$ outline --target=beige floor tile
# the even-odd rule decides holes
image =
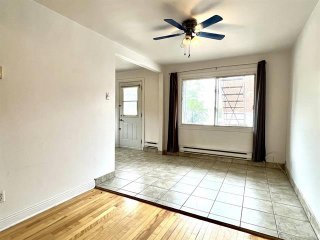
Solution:
[[[242,213],[241,222],[242,222],[258,226],[270,229],[276,231],[277,229],[275,218],[273,214],[271,214],[255,210],[244,208],[243,209]]]
[[[212,214],[217,215],[231,219],[240,221],[241,215],[241,207],[229,204],[219,202],[215,202],[210,212]]]

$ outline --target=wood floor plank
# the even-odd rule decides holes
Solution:
[[[11,228],[5,231],[5,234],[8,235],[14,236],[13,232],[18,235],[21,232],[29,231],[28,230],[31,226],[29,225],[38,224],[48,224],[50,223],[45,223],[45,220],[49,222],[54,221],[54,217],[52,218],[51,216],[55,216],[57,219],[59,216],[59,212],[64,208],[72,207],[72,205],[75,209],[77,205],[78,204],[82,202],[86,202],[91,195],[91,197],[95,197],[102,194],[96,191],[89,191],[85,193],[72,199],[72,202],[68,201],[50,209],[50,211],[47,211],[41,214],[37,215],[32,218],[33,220],[32,222],[28,221],[24,221],[24,222],[17,225],[13,228]],[[5,237],[5,235],[2,236]]]
[[[177,215],[176,217],[177,217],[175,221],[170,227],[169,229],[164,229],[165,233],[166,234],[162,236],[161,239],[161,240],[165,240],[170,239],[171,235],[173,235],[177,228],[180,224],[182,220],[180,216]]]
[[[154,238],[149,238],[149,240],[153,240],[168,239],[168,238],[171,234],[174,229],[178,223],[178,217],[177,215],[173,213],[173,216],[167,219],[167,221],[163,223],[163,224],[158,231],[154,233]]]
[[[102,195],[96,198],[88,199],[87,202],[83,202],[82,206],[78,205],[73,211],[69,211],[69,208],[63,211],[59,214],[64,214],[63,221],[60,221],[55,224],[48,225],[44,228],[36,226],[37,229],[36,234],[29,236],[29,239],[38,240],[44,239],[49,237],[46,235],[53,235],[55,239],[59,239],[59,233],[69,231],[78,225],[81,219],[85,219],[91,216],[95,213],[99,213],[110,206],[118,201],[117,198],[107,195]],[[17,240],[23,239],[27,232],[25,232],[21,237],[17,238]]]
[[[115,212],[114,213],[115,215],[111,218],[105,221],[105,224],[95,226],[89,233],[89,231],[78,238],[79,239],[83,240],[94,239],[100,239],[104,236],[109,234],[113,232],[111,231],[117,232],[123,228],[116,229],[116,225],[120,226],[125,225],[124,222],[126,219],[130,219],[126,216],[128,215],[132,212],[137,211],[141,211],[139,210],[143,207],[142,205],[138,205],[133,208],[132,207],[128,207],[128,201],[130,205],[130,203],[135,202],[134,200],[123,198],[121,202],[117,204],[117,208]]]
[[[196,237],[196,240],[203,240],[204,237],[207,230],[209,224],[208,222],[204,222],[201,228],[199,233]]]
[[[113,240],[116,239],[123,240],[146,239],[151,240],[184,239],[201,240],[205,239],[226,240],[264,240],[262,238],[246,233],[189,217],[144,203],[109,193],[94,189],[44,212],[0,233],[0,240],[22,240],[26,239],[35,240],[39,239],[52,240],[68,240],[75,239],[84,240],[107,239]]]

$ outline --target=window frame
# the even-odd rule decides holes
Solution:
[[[215,69],[211,71],[203,72],[205,71],[196,71],[192,73],[185,74],[181,74],[178,79],[178,114],[179,114],[178,118],[179,128],[185,128],[193,130],[201,129],[199,130],[217,131],[215,130],[222,131],[253,132],[253,127],[241,126],[230,126],[216,125],[217,99],[217,78],[232,77],[240,76],[253,75],[254,77],[254,97],[256,94],[255,90],[256,82],[256,67],[254,68],[245,69],[227,70],[228,71]],[[182,123],[182,106],[183,98],[182,94],[183,88],[183,82],[190,80],[211,79],[209,78],[215,78],[215,103],[214,108],[215,116],[213,125],[206,125],[198,124]],[[253,110],[255,107],[253,105]]]
[[[139,115],[139,111],[140,111],[139,107],[140,89],[141,87],[139,83],[138,85],[134,85],[122,86],[120,88],[121,93],[121,98],[122,102],[120,103],[122,106],[122,113],[123,117],[127,117],[131,118],[138,117]],[[124,88],[137,88],[137,100],[128,100],[126,101],[124,100],[123,91]],[[127,102],[135,102],[136,104],[136,108],[137,114],[135,115],[128,115],[124,114],[124,103]]]
[[[119,83],[118,95],[119,97],[119,104],[121,107],[119,106],[119,118],[122,116],[120,116],[122,113],[123,117],[130,118],[138,118],[142,116],[143,114],[144,103],[143,101],[144,97],[142,89],[144,81],[144,79],[140,80],[130,81],[124,80],[120,80]],[[137,115],[123,115],[123,109],[122,102],[123,96],[122,88],[124,88],[125,87],[138,87],[138,106],[137,104],[138,110]]]
[[[182,119],[183,103],[183,82],[186,81],[194,81],[206,79],[214,79],[215,81],[215,90],[216,88],[216,79],[212,78],[204,77],[203,78],[193,79],[195,78],[187,79],[183,79],[181,82],[181,92],[180,96],[182,97],[179,97],[180,101],[179,108],[180,106],[181,111],[179,111],[180,113],[180,119],[181,125],[201,126],[215,126],[216,114],[216,109],[212,110],[214,111],[214,114],[213,125],[208,124],[204,124],[182,123]],[[214,102],[216,107],[216,94],[214,97]]]

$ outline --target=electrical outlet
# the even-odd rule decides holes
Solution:
[[[0,203],[6,202],[5,201],[5,191],[0,191]]]

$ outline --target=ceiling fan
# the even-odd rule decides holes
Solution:
[[[160,40],[168,38],[170,38],[178,36],[185,34],[185,36],[182,42],[181,46],[185,48],[189,47],[189,53],[188,57],[190,57],[190,48],[191,42],[196,36],[198,37],[202,37],[217,40],[222,40],[225,36],[225,35],[207,32],[202,32],[201,30],[219,22],[223,20],[223,18],[222,17],[218,15],[214,15],[206,20],[199,24],[198,24],[196,19],[193,18],[185,20],[181,24],[176,21],[172,19],[164,19],[164,21],[184,32],[180,33],[163,36],[152,38],[155,40]],[[186,51],[185,54],[186,56]]]

